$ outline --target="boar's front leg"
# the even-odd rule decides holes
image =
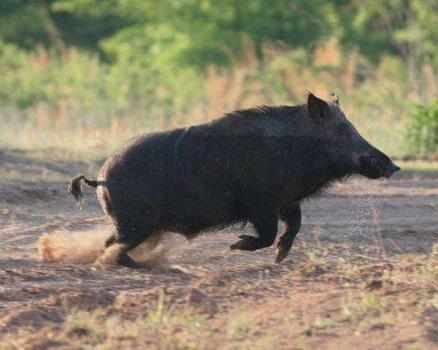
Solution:
[[[301,226],[301,210],[299,205],[295,205],[289,208],[285,208],[280,211],[280,216],[282,220],[284,220],[287,226],[286,231],[280,238],[278,243],[277,250],[276,263],[279,263],[286,258],[292,246],[294,240]]]
[[[240,240],[229,247],[233,250],[242,250],[253,251],[267,247],[271,246],[274,242],[276,237],[278,225],[278,218],[276,214],[269,211],[262,211],[262,210],[258,212],[258,215],[255,215],[249,220],[254,226],[259,237],[255,237],[247,235],[239,235]]]

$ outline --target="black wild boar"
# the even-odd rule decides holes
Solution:
[[[81,195],[80,181],[97,188],[97,196],[104,211],[112,219],[115,229],[113,235],[107,240],[105,253],[97,260],[104,263],[113,263],[136,268],[136,263],[127,253],[144,241],[157,242],[164,231],[178,232],[190,239],[208,228],[221,227],[242,221],[253,223],[258,237],[243,235],[230,248],[251,251],[271,246],[276,239],[278,219],[283,220],[287,225],[286,231],[279,239],[276,261],[280,262],[286,257],[300,228],[301,222],[300,202],[336,181],[354,174],[360,174],[372,179],[390,176],[399,169],[386,155],[368,143],[347,119],[337,101],[327,102],[310,93],[306,104],[295,106],[263,107],[233,112],[209,123],[170,131],[144,135],[108,159],[100,171],[97,181],[89,180],[82,175],[73,179],[69,191],[79,200]]]

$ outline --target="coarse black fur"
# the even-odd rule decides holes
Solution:
[[[272,245],[276,237],[278,219],[285,221],[288,228],[279,241],[277,259],[278,263],[285,258],[301,225],[300,201],[318,193],[335,181],[360,173],[370,178],[389,176],[398,169],[388,157],[365,141],[346,118],[336,103],[328,103],[310,94],[307,103],[299,106],[261,107],[234,112],[212,122],[187,128],[144,135],[107,160],[101,170],[97,181],[91,181],[81,175],[72,180],[70,191],[76,199],[80,198],[80,181],[97,188],[98,197],[104,211],[111,217],[115,227],[114,235],[107,241],[107,250],[117,244],[115,262],[127,266],[137,266],[127,253],[143,241],[164,231],[178,232],[190,239],[201,232],[216,227],[222,227],[238,222],[251,222],[256,229],[257,237],[243,235],[231,248],[252,251]]]

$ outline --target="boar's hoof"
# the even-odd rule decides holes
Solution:
[[[241,250],[252,251],[256,250],[260,248],[260,240],[255,237],[247,235],[241,235],[239,236],[240,240],[239,241],[231,245],[230,248],[232,250]]]
[[[276,253],[275,263],[279,264],[280,263],[286,258],[290,250],[290,246],[289,248],[284,246],[279,245],[277,249],[277,255]]]
[[[109,263],[105,261],[102,259],[97,259],[95,263],[94,264],[94,268],[101,270],[105,270],[109,268],[120,266],[131,268],[135,268],[135,269],[143,267],[127,255],[123,256],[121,256],[116,259],[113,263]]]
[[[123,245],[119,244],[114,244],[106,248],[103,254],[96,260],[95,265],[102,268],[109,265],[116,265],[128,267],[133,268],[140,268],[141,266],[132,259],[124,250],[127,249]]]
[[[294,237],[287,234],[282,235],[278,243],[277,248],[277,253],[275,261],[276,263],[280,263],[281,262],[286,258],[290,251],[293,243]]]
[[[130,257],[126,254],[123,254],[119,256],[117,260],[117,264],[125,267],[134,268],[141,268],[141,265],[136,262]]]

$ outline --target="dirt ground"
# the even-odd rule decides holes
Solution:
[[[289,257],[280,265],[274,264],[274,247],[251,253],[230,251],[229,247],[243,230],[252,233],[252,227],[231,227],[219,232],[208,232],[189,243],[174,234],[165,241],[167,261],[159,266],[138,270],[122,268],[97,269],[88,264],[50,263],[41,261],[36,247],[41,235],[61,233],[71,239],[71,251],[74,255],[75,237],[109,232],[110,227],[98,206],[94,193],[87,190],[84,210],[80,211],[66,191],[67,180],[80,171],[93,176],[100,162],[86,163],[47,161],[16,151],[4,150],[0,156],[0,349],[94,348],[161,349],[348,349],[438,349],[438,248],[438,189],[438,173],[402,172],[391,180],[373,181],[357,178],[335,186],[322,195],[303,204],[303,226]]]

